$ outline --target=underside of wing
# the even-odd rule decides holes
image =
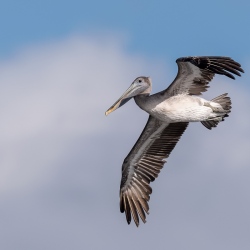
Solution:
[[[199,95],[207,90],[209,82],[213,79],[214,75],[217,74],[224,75],[232,79],[236,79],[233,74],[241,76],[240,72],[244,73],[243,69],[242,69],[240,64],[236,62],[232,59],[228,57],[210,56],[206,56],[202,57],[185,57],[177,59],[176,61],[178,65],[178,74],[173,82],[163,93],[170,96],[181,94]]]
[[[138,227],[139,223],[139,216],[144,223],[146,222],[146,218],[145,211],[148,215],[149,208],[148,203],[152,190],[150,186],[150,182],[154,181],[157,177],[165,162],[166,157],[167,159],[187,127],[189,123],[174,123],[166,124],[150,116],[146,125],[141,135],[132,149],[124,161],[122,168],[122,176],[120,190],[120,211],[125,213],[128,224],[130,224],[132,217]]]

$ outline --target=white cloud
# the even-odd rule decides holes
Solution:
[[[242,244],[244,250],[248,240],[245,233],[249,221],[248,216],[250,205],[248,198],[249,188],[249,138],[248,127],[249,122],[248,109],[250,105],[244,79],[233,81],[220,77],[208,92],[211,98],[227,91],[233,100],[233,110],[228,119],[211,132],[199,124],[191,125],[169,159],[158,180],[153,184],[154,192],[150,201],[151,211],[147,224],[137,229],[133,226],[127,226],[123,215],[119,214],[118,201],[121,163],[140,133],[148,116],[139,110],[132,101],[106,118],[103,114],[138,75],[151,75],[155,89],[165,88],[166,84],[156,85],[173,80],[166,76],[167,67],[163,62],[128,53],[122,40],[104,37],[78,37],[31,48],[8,60],[0,62],[0,139],[0,192],[2,229],[1,233],[5,237],[0,241],[4,249],[17,249],[20,245],[27,249],[99,249],[103,248],[116,249],[125,249],[130,243],[124,237],[140,248],[148,249],[163,246],[170,249],[182,249],[186,248],[199,249],[236,249],[235,245]],[[14,234],[16,241],[9,243]],[[229,228],[230,223],[237,228]],[[232,234],[236,237],[227,239]]]

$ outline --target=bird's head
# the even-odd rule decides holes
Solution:
[[[135,79],[130,86],[118,100],[105,112],[105,115],[107,115],[123,105],[127,102],[133,97],[137,96],[138,95],[149,95],[151,91],[152,87],[152,85],[150,77],[146,77],[142,76]]]

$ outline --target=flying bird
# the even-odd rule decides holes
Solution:
[[[139,226],[139,216],[144,223],[146,222],[146,216],[145,212],[149,215],[149,206],[148,204],[152,190],[149,184],[157,178],[164,164],[177,143],[188,126],[189,122],[201,122],[206,128],[211,129],[215,127],[228,116],[231,110],[231,100],[226,93],[219,96],[211,100],[204,99],[199,96],[209,88],[208,84],[213,78],[215,74],[224,75],[232,79],[235,79],[233,74],[240,76],[240,72],[244,73],[241,65],[229,57],[211,56],[204,56],[200,57],[185,57],[177,59],[178,69],[178,74],[168,88],[158,93],[151,95],[152,84],[150,77],[143,76],[136,78],[125,92],[105,113],[107,115],[123,105],[132,98],[141,109],[150,114],[146,125],[137,141],[125,159],[122,166],[122,174],[120,188],[120,209],[121,213],[125,212],[127,223],[130,224],[131,220],[131,214],[136,226]]]

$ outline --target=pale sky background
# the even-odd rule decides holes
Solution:
[[[119,1],[47,0],[39,1],[21,0],[1,1],[0,12],[0,249],[7,250],[129,249],[212,250],[250,250],[250,135],[249,130],[250,80],[250,1],[146,1],[135,0]],[[152,76],[154,93],[168,87],[177,73],[176,58],[191,55],[212,55],[229,56],[241,63],[246,73],[234,81],[225,77],[216,77],[204,97],[211,98],[226,92],[232,97],[233,108],[229,118],[211,131],[199,124],[191,124],[173,152],[157,180],[152,184],[153,192],[150,202],[150,213],[145,224],[141,223],[138,229],[133,223],[128,226],[124,215],[119,212],[119,189],[122,162],[143,129],[148,115],[139,109],[133,100],[106,118],[104,113],[117,99],[136,77],[141,75]]]

